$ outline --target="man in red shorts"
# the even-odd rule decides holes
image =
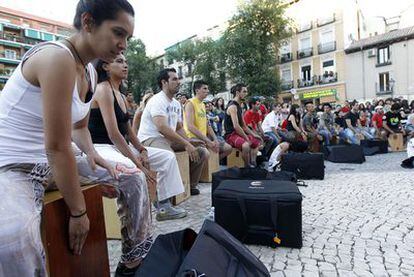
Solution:
[[[233,96],[233,100],[229,101],[226,110],[224,122],[225,130],[225,141],[234,148],[236,148],[242,151],[242,157],[246,167],[257,167],[256,158],[261,141],[259,136],[251,131],[244,122],[242,114],[242,109],[240,104],[247,95],[247,87],[243,84],[237,84],[231,88],[231,93]]]

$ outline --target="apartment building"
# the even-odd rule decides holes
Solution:
[[[286,11],[286,15],[295,21],[296,32],[279,50],[277,69],[281,80],[281,90],[278,94],[279,101],[301,103],[312,101],[316,104],[327,102],[331,103],[344,101],[348,98],[346,85],[345,58],[345,49],[354,41],[366,37],[375,32],[380,26],[367,23],[357,3],[358,2],[334,0],[329,1],[317,0],[295,0],[286,2],[289,6]]]
[[[25,53],[29,49],[34,45],[43,41],[52,41],[61,39],[70,36],[74,31],[71,25],[43,18],[0,6],[0,92]]]
[[[370,100],[377,98],[402,97],[409,100],[414,100],[414,26],[390,31],[389,32],[354,42],[345,50],[346,54],[346,75],[348,76],[346,84],[347,95],[351,99],[364,100]]]

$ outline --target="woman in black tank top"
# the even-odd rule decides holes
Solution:
[[[144,172],[150,184],[155,185],[155,174],[149,170],[149,165],[147,151],[141,144],[133,131],[129,122],[129,117],[126,108],[125,100],[124,96],[120,93],[119,88],[123,80],[127,78],[128,70],[128,66],[125,58],[121,53],[115,58],[114,62],[109,64],[102,60],[99,60],[96,65],[96,69],[98,73],[98,84],[91,108],[91,114],[89,122],[89,128],[92,138],[93,144],[112,144],[116,149],[133,162],[135,166]],[[140,153],[138,157],[129,146],[126,137],[127,136],[133,147]]]

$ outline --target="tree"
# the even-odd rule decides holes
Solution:
[[[139,102],[143,93],[148,89],[152,89],[155,91],[157,87],[156,78],[159,68],[153,60],[147,57],[144,43],[139,39],[132,39],[129,43],[125,54],[128,64],[129,71],[128,76],[127,87],[128,91],[132,92],[136,101]]]
[[[224,70],[220,57],[220,52],[218,42],[208,38],[203,40],[187,40],[178,44],[174,49],[167,51],[167,60],[174,60],[182,63],[189,68],[187,77],[191,80],[188,84],[184,84],[183,91],[187,93],[191,93],[191,86],[195,79],[202,79],[208,83],[210,90],[213,94],[225,90],[225,78],[223,78]]]
[[[243,4],[239,7],[238,11],[229,22],[229,26],[225,32],[222,39],[224,56],[226,61],[226,69],[232,80],[236,82],[242,82],[248,84],[250,92],[257,95],[274,95],[279,89],[280,81],[275,67],[277,58],[277,52],[282,42],[291,36],[292,31],[290,19],[284,17],[285,5],[279,0],[252,0]]]

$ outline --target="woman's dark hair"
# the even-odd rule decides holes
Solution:
[[[290,108],[289,114],[288,117],[291,115],[295,115],[293,116],[298,117],[298,113],[297,109],[300,107],[296,104],[292,104]],[[297,121],[297,118],[296,119]]]
[[[224,102],[225,102],[223,98],[221,97],[219,97],[216,102],[215,105],[216,108],[218,109],[225,110],[225,107]],[[223,103],[222,104],[220,107],[219,102],[220,98],[221,99]]]
[[[89,13],[92,17],[96,26],[100,26],[103,21],[108,20],[113,20],[117,18],[118,12],[123,11],[127,12],[132,16],[134,16],[134,10],[130,3],[126,0],[80,0],[77,5],[76,12],[73,23],[74,27],[78,30],[81,30],[82,25],[81,21],[81,17],[83,13]]]
[[[400,109],[400,107],[401,107],[399,103],[395,103],[391,105],[391,110],[396,111]]]
[[[109,77],[108,72],[102,67],[106,64],[108,64],[108,63],[100,59],[95,62],[94,61],[94,66],[97,72],[98,79],[97,83],[100,83],[109,80]]]
[[[409,106],[412,108],[414,108],[414,100],[411,101]]]

